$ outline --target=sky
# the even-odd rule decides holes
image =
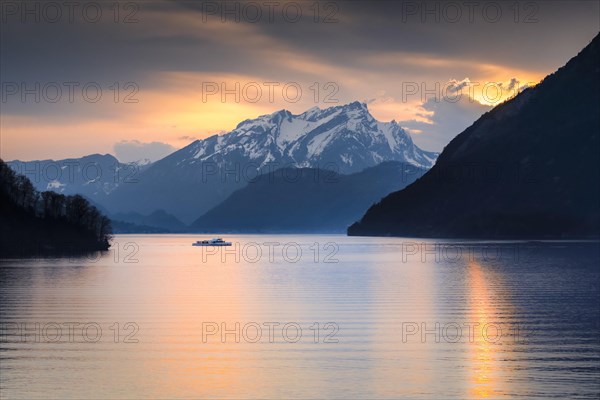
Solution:
[[[177,1],[173,0],[73,2],[0,1],[0,79],[2,84],[0,108],[0,157],[6,160],[62,159],[96,153],[111,153],[124,162],[147,159],[154,161],[198,139],[230,131],[243,120],[285,109],[297,114],[315,106],[323,108],[357,101],[364,101],[375,118],[382,121],[396,120],[410,132],[416,144],[425,150],[440,151],[454,137],[496,104],[535,84],[574,57],[600,30],[599,1],[510,1],[434,2],[394,1]]]

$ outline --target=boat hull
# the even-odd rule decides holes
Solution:
[[[228,243],[208,244],[204,244],[192,243],[192,246],[205,247],[219,247],[232,246],[232,243]]]

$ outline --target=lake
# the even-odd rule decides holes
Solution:
[[[1,398],[316,398],[535,398],[598,398],[600,391],[600,282],[598,242],[497,242],[347,237],[340,235],[225,235],[235,246],[222,248],[192,247],[192,242],[212,235],[116,235],[110,252],[79,257],[17,260],[1,260],[0,373]]]

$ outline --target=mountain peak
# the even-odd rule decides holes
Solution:
[[[346,105],[345,107],[352,109],[363,109],[367,111],[368,111],[368,107],[366,103],[365,102],[355,101]]]
[[[281,109],[270,114],[266,114],[272,117],[283,116],[291,116],[292,114],[289,110],[285,109]]]
[[[281,109],[281,110],[275,112],[269,115],[276,123],[280,123],[285,119],[290,119],[293,115],[290,111],[285,109]]]

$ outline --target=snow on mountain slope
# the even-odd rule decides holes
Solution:
[[[385,161],[399,161],[423,168],[431,168],[438,154],[424,151],[414,144],[410,136],[395,122],[378,122],[369,112],[365,103],[354,102],[346,105],[322,109],[315,107],[299,115],[294,115],[285,109],[250,120],[243,121],[232,131],[221,136],[213,136],[203,140],[196,141],[172,156],[181,157],[179,163],[187,164],[199,160],[206,162],[213,162],[220,166],[229,165],[233,162],[244,162],[251,163],[259,169],[267,165],[324,168],[334,169],[338,172],[345,174],[357,172]]]

